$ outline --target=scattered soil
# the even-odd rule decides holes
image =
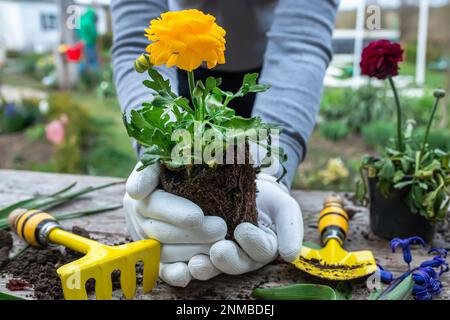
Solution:
[[[299,260],[302,261],[306,265],[322,270],[352,270],[356,269],[369,265],[369,263],[363,264],[346,265],[344,264],[330,264],[322,263],[320,260],[316,259],[306,259],[300,256]]]
[[[18,287],[22,284],[32,284],[35,298],[41,300],[64,299],[60,280],[56,272],[59,267],[78,259],[83,256],[82,254],[59,246],[53,246],[45,248],[38,248],[30,247],[24,252],[14,259],[5,264],[0,270],[0,274],[11,274],[14,278],[9,283],[13,289],[20,290]],[[112,273],[113,290],[120,288],[120,271],[117,270]],[[85,237],[90,238],[89,233],[84,229],[74,225],[71,232]],[[88,294],[93,293],[95,284],[93,280],[86,282],[86,287]],[[10,233],[3,230],[0,234],[0,239],[7,237],[3,236]]]
[[[188,199],[194,202],[202,209],[205,214],[210,215],[220,216],[226,221],[228,228],[228,233],[227,237],[231,240],[235,227],[239,224],[243,222],[257,223],[256,198],[256,176],[257,170],[248,160],[248,152],[246,152],[246,164],[226,164],[211,168],[201,165],[195,165],[189,170],[173,171],[163,167],[163,171],[160,177],[162,188],[166,191]]]
[[[40,300],[63,299],[63,293],[60,281],[56,271],[59,267],[80,258],[79,253],[71,252],[60,247],[53,247],[41,248],[31,247],[14,259],[9,262],[5,267],[0,270],[1,273],[7,273],[11,274],[16,278],[23,280],[33,285],[34,293],[35,297]],[[85,236],[89,234],[83,228],[73,227],[72,232]],[[91,292],[94,288],[88,288]]]
[[[1,268],[8,263],[9,259],[9,253],[12,247],[13,243],[12,237],[10,233],[6,231],[0,230],[0,268]]]

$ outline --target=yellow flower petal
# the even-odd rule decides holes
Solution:
[[[218,64],[225,64],[225,30],[216,24],[214,16],[207,14],[195,9],[163,13],[159,18],[151,20],[149,27],[145,29],[145,35],[152,43],[145,49],[150,55],[152,64],[157,65],[161,65],[165,64],[169,67],[176,66],[181,69],[188,71],[192,71],[200,66],[205,61],[208,68],[212,68]]]
[[[177,62],[178,56],[177,54],[172,54],[169,59],[168,59],[166,64],[168,68],[175,66]]]

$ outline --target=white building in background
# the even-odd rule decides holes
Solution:
[[[7,50],[35,52],[42,52],[51,51],[59,42],[60,33],[59,32],[59,9],[56,0],[0,0],[0,38],[2,38]],[[104,7],[95,9],[98,17],[97,26],[99,34],[104,34],[107,30],[107,13]],[[90,4],[104,4],[105,1],[85,0],[75,1],[75,4],[80,5],[82,11]]]

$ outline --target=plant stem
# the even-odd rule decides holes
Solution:
[[[193,71],[188,71],[188,82],[191,99],[193,105],[197,120],[198,120],[199,111],[196,104],[196,100],[194,96],[195,80],[195,79]]]
[[[400,102],[395,84],[392,78],[393,77],[388,77],[389,82],[394,94],[397,112],[397,147],[400,152],[403,152],[403,141],[401,125],[402,125],[402,118]]]
[[[421,147],[419,158],[419,163],[424,153],[426,144],[427,144],[429,132],[431,128],[431,125],[435,115],[439,103],[440,97],[435,97],[435,103],[434,103],[431,115],[428,121],[428,122],[424,137]]]

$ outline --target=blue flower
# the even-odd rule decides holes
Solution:
[[[436,255],[431,260],[423,261],[420,266],[411,270],[410,265],[412,258],[410,247],[411,244],[417,244],[425,246],[425,243],[423,239],[419,237],[413,237],[405,239],[395,238],[391,240],[391,244],[390,245],[393,252],[400,246],[403,252],[404,261],[408,264],[408,271],[399,277],[394,279],[390,278],[393,275],[379,266],[380,274],[385,273],[385,279],[389,281],[389,285],[384,292],[392,291],[405,277],[412,275],[414,285],[412,294],[415,300],[430,300],[435,296],[440,294],[442,290],[442,284],[439,277],[444,273],[449,271],[449,265],[446,259],[448,252],[442,248],[431,248],[427,253]],[[382,274],[381,278],[384,283],[383,276]]]
[[[385,270],[381,265],[377,264],[379,273],[380,273],[380,278],[383,283],[387,283],[388,284],[392,282],[393,280],[393,274],[389,271]]]
[[[431,300],[433,296],[439,295],[442,290],[442,284],[440,280],[438,275],[432,267],[419,267],[413,271],[412,276],[415,283],[414,285],[412,294],[416,300]]]
[[[408,264],[408,269],[413,258],[412,257],[410,247],[413,244],[418,244],[424,246],[425,246],[425,242],[421,237],[413,236],[415,237],[405,238],[407,239],[396,238],[392,239],[390,244],[392,252],[395,252],[396,248],[400,246],[402,250],[403,254],[404,261]]]
[[[437,255],[433,257],[433,259],[425,261],[421,263],[420,267],[424,267],[439,268],[439,276],[443,274],[444,273],[449,271],[449,265],[446,260],[447,252],[447,250],[440,248],[433,248],[428,251],[428,253],[437,253]]]

